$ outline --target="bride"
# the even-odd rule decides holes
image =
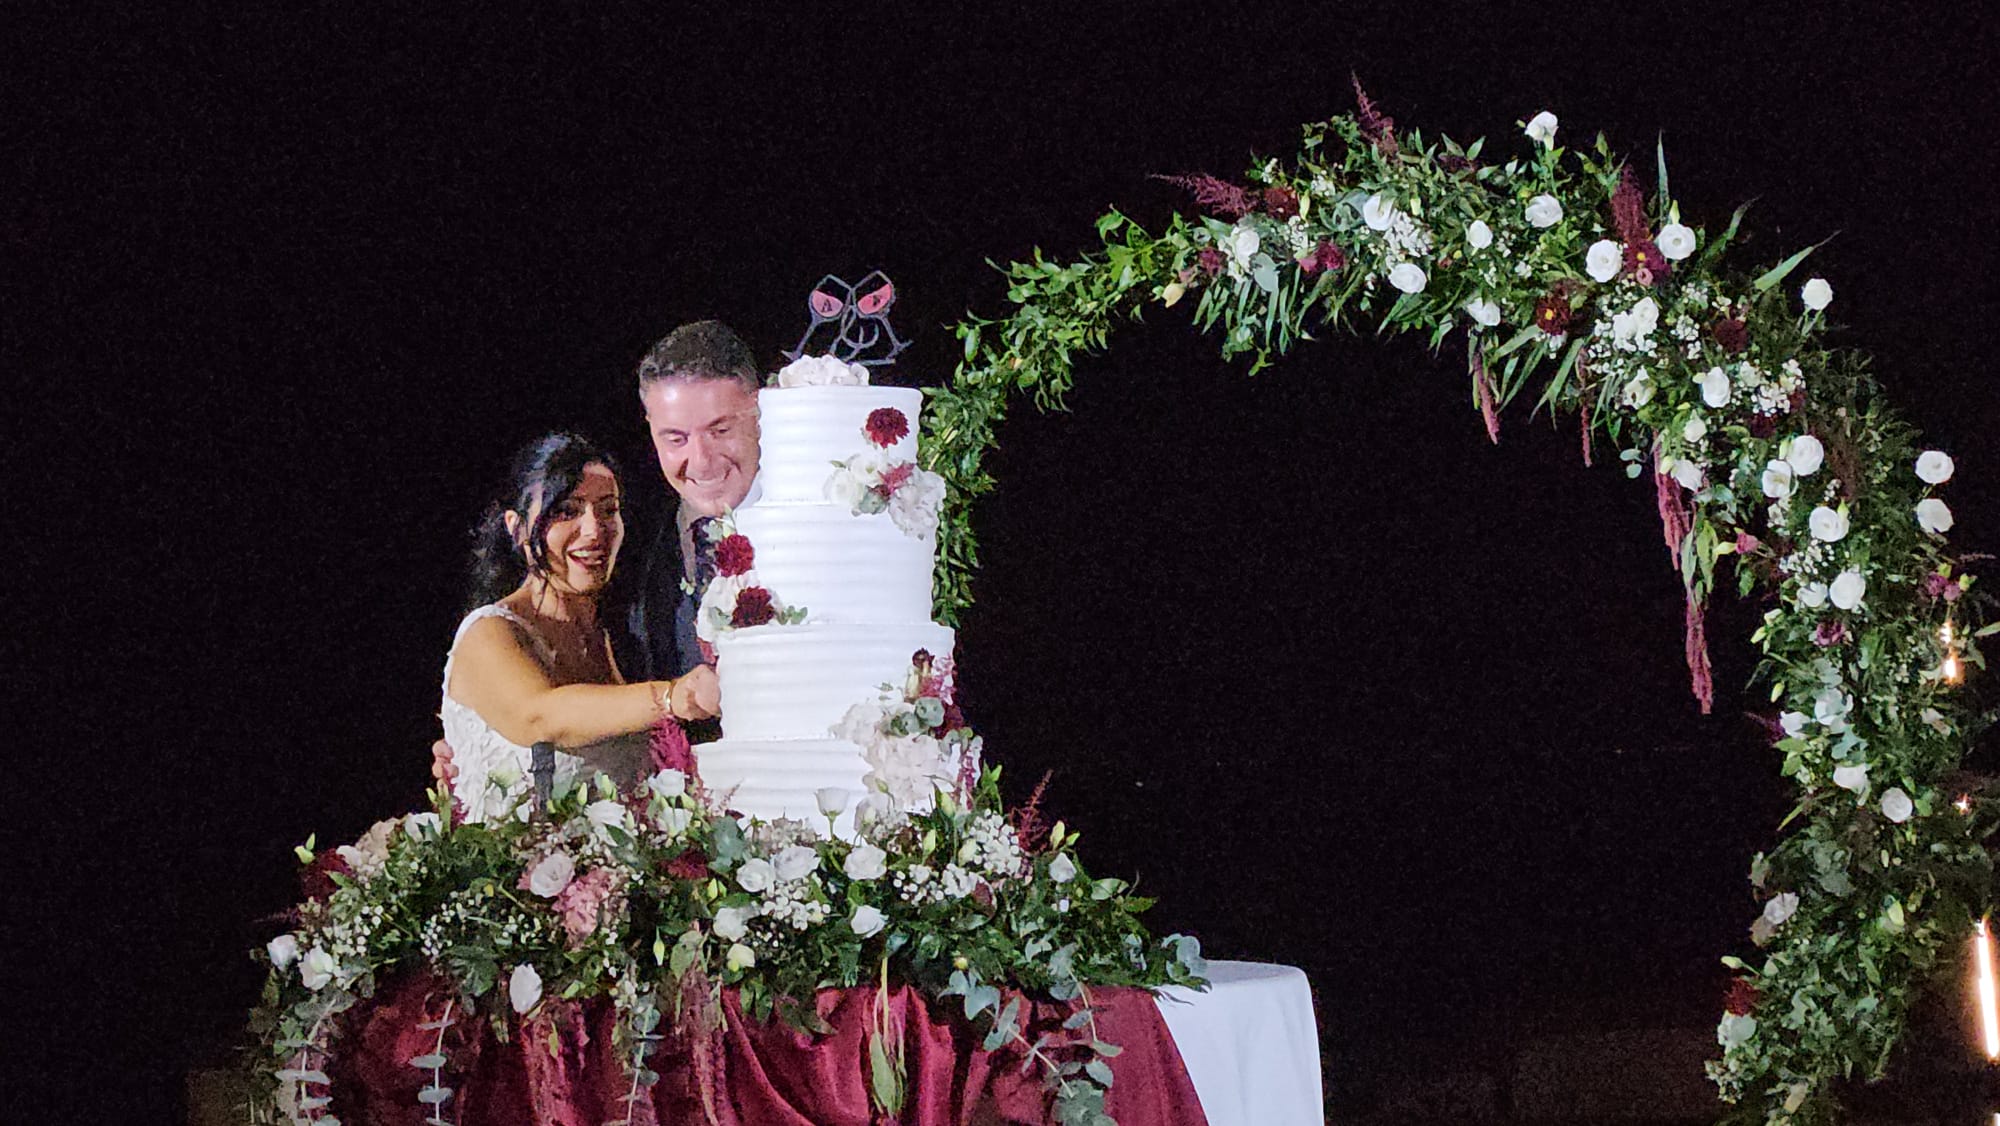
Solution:
[[[445,665],[441,718],[453,768],[453,795],[468,822],[498,817],[517,807],[525,817],[532,786],[533,744],[554,744],[554,783],[559,792],[599,772],[628,787],[648,773],[651,758],[643,733],[660,718],[699,719],[716,714],[719,690],[712,668],[701,666],[677,680],[625,683],[614,661],[598,609],[624,536],[619,483],[609,457],[581,437],[557,432],[535,441],[516,455],[507,490],[483,520],[474,557],[474,608],[460,624]]]

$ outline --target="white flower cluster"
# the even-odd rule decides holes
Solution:
[[[958,772],[939,740],[925,732],[894,736],[885,729],[892,713],[904,710],[894,701],[887,699],[854,704],[832,730],[834,736],[859,746],[870,769],[863,779],[869,790],[886,794],[898,809],[928,808],[937,789],[953,784]]]
[[[884,451],[869,449],[838,463],[823,486],[823,496],[859,516],[887,511],[893,524],[908,536],[927,541],[934,537],[945,492],[943,477],[902,460],[892,460]],[[905,469],[904,480],[884,496],[881,490],[888,474]]]
[[[864,386],[869,384],[869,374],[866,366],[841,360],[831,355],[803,356],[790,362],[776,374],[777,387],[786,388],[810,386]]]
[[[1001,815],[989,812],[977,815],[966,825],[957,860],[996,878],[1011,878],[1020,875],[1027,866],[1027,857],[1019,846],[1017,834]]]
[[[1433,232],[1413,214],[1398,208],[1395,202],[1379,191],[1363,202],[1361,213],[1365,226],[1380,235],[1389,282],[1402,293],[1422,292],[1428,282],[1427,274],[1419,263],[1431,254],[1434,243]]]
[[[784,847],[769,858],[755,857],[744,862],[737,870],[736,881],[742,889],[760,897],[755,911],[739,908],[727,915],[718,911],[716,929],[719,936],[733,940],[743,938],[750,914],[775,920],[796,930],[803,930],[826,919],[830,911],[811,878],[818,868],[819,856],[810,844],[795,844]]]
[[[956,864],[947,865],[940,871],[927,865],[917,864],[893,876],[892,884],[904,900],[916,906],[924,906],[970,896],[981,881],[974,873]]]

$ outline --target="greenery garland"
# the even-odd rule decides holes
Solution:
[[[1097,220],[1101,248],[1060,263],[1037,256],[1003,266],[1012,312],[1001,318],[966,317],[956,328],[965,356],[948,386],[928,391],[922,462],[946,479],[937,616],[952,623],[972,599],[968,580],[979,559],[968,506],[994,486],[982,463],[1012,395],[1026,392],[1039,408],[1060,407],[1073,387],[1076,357],[1103,349],[1112,325],[1195,297],[1195,323],[1220,335],[1224,357],[1251,354],[1253,374],[1320,324],[1428,334],[1433,350],[1465,328],[1472,394],[1497,440],[1498,410],[1530,393],[1537,409],[1577,412],[1585,462],[1600,437],[1617,445],[1628,476],[1653,472],[1667,541],[1687,590],[1689,668],[1697,696],[1709,704],[1703,610],[1723,559],[1733,556],[1738,589],[1771,604],[1757,633],[1783,772],[1798,786],[1792,831],[1751,866],[1763,910],[1750,930],[1761,957],[1723,959],[1735,972],[1709,1073],[1743,1121],[1819,1123],[1835,1116],[1834,1079],[1880,1076],[1927,974],[1958,951],[1992,898],[1993,867],[1985,844],[1997,818],[1984,787],[1959,772],[1966,746],[1993,717],[1973,714],[1959,684],[1966,666],[1980,668],[1985,598],[1943,542],[1952,514],[1936,492],[1955,468],[1887,407],[1862,355],[1822,344],[1832,286],[1814,277],[1794,293],[1786,284],[1812,247],[1750,276],[1723,264],[1744,210],[1716,234],[1683,223],[1660,152],[1652,200],[1603,140],[1574,152],[1559,145],[1552,113],[1521,123],[1531,151],[1501,164],[1481,162],[1482,147],[1398,131],[1357,88],[1359,112],[1306,127],[1298,157],[1251,167],[1244,185],[1204,176],[1179,177],[1206,212],[1150,233],[1115,210]]]

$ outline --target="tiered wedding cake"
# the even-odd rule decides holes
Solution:
[[[795,360],[759,396],[762,448],[757,495],[727,523],[717,545],[718,574],[702,601],[700,630],[714,645],[721,688],[723,738],[696,749],[703,783],[731,809],[760,818],[820,819],[819,790],[840,791],[842,835],[850,831],[854,805],[868,792],[890,790],[878,780],[884,764],[850,737],[861,729],[844,722],[856,705],[880,700],[886,684],[900,694],[918,650],[948,659],[954,632],[930,620],[940,479],[915,467],[917,426],[923,396],[916,389],[868,386],[866,368],[827,356]]]

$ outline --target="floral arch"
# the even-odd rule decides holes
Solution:
[[[1537,409],[1576,414],[1584,463],[1604,441],[1633,477],[1652,473],[1665,541],[1684,584],[1690,684],[1705,713],[1713,700],[1703,611],[1719,577],[1771,602],[1754,637],[1774,711],[1773,742],[1797,796],[1782,839],[1750,866],[1764,909],[1750,929],[1756,956],[1723,958],[1735,972],[1709,1074],[1744,1119],[1776,1123],[1826,1121],[1836,1114],[1832,1080],[1881,1074],[1927,972],[1957,951],[1991,901],[1993,804],[1958,772],[1971,737],[1981,725],[1960,690],[1967,666],[1981,668],[1982,596],[1944,540],[1953,518],[1941,492],[1955,465],[1890,410],[1862,355],[1820,343],[1833,290],[1825,279],[1791,281],[1812,247],[1750,275],[1724,261],[1744,210],[1714,233],[1685,223],[1670,193],[1663,151],[1650,194],[1601,137],[1590,148],[1565,149],[1552,113],[1525,122],[1526,154],[1493,164],[1473,145],[1398,130],[1357,87],[1358,113],[1307,126],[1296,159],[1258,164],[1242,185],[1207,176],[1173,177],[1205,212],[1151,234],[1114,209],[1096,222],[1102,246],[1065,262],[1036,259],[1005,266],[1011,313],[959,323],[964,358],[948,386],[929,391],[922,458],[949,486],[941,528],[939,618],[951,622],[967,604],[978,551],[968,506],[994,485],[981,460],[1014,394],[1059,408],[1073,387],[1075,357],[1104,348],[1112,327],[1151,306],[1192,302],[1197,326],[1220,332],[1224,357],[1252,354],[1252,373],[1305,337],[1309,321],[1427,334],[1434,350],[1463,329],[1472,393],[1496,442],[1501,409],[1528,395]]]

